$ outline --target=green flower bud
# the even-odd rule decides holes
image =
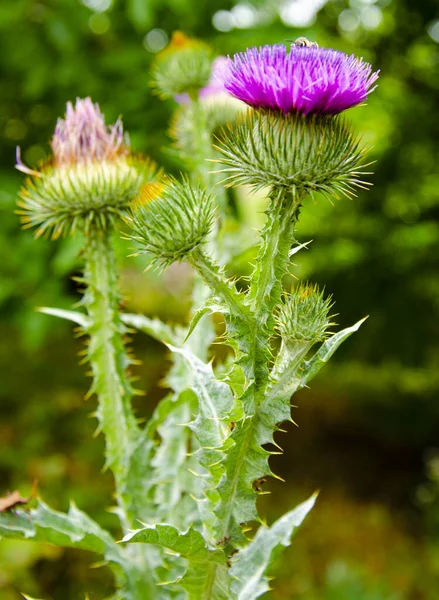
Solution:
[[[199,90],[207,85],[210,78],[213,59],[213,52],[209,46],[198,40],[188,38],[182,32],[175,32],[168,47],[159,54],[155,63],[152,74],[153,80],[153,86],[163,98],[167,98],[185,94],[193,95],[198,94]]]
[[[108,128],[98,106],[88,98],[83,100],[78,99],[75,107],[68,102],[65,119],[59,119],[51,142],[53,157],[36,172],[22,164],[18,151],[16,168],[30,175],[20,193],[19,212],[25,227],[37,227],[37,236],[47,232],[55,238],[66,232],[72,232],[79,226],[87,231],[91,225],[106,228],[128,208],[129,204],[138,193],[141,185],[155,178],[157,170],[153,162],[133,156],[130,151],[128,139],[124,135],[120,120]]]
[[[64,233],[73,232],[78,226],[88,230],[92,223],[106,229],[113,220],[121,216],[144,183],[153,179],[156,171],[155,166],[148,161],[124,157],[107,163],[80,164],[58,168],[47,166],[41,170],[41,177],[29,178],[20,193],[21,200],[17,203],[21,210],[18,211],[25,228],[37,227],[37,237],[49,231],[54,239]]]
[[[302,284],[301,282],[286,298],[284,303],[280,308],[276,317],[278,328],[281,334],[283,342],[289,345],[302,344],[309,347],[325,338],[328,327],[331,325],[329,313],[333,305],[331,297],[325,299],[322,291],[321,293],[316,285]]]
[[[197,151],[197,133],[194,129],[194,122],[197,115],[200,119],[200,113],[207,130],[211,134],[212,142],[221,138],[223,129],[226,124],[234,122],[241,111],[242,113],[242,103],[237,102],[233,97],[228,98],[224,95],[216,103],[215,98],[211,99],[203,99],[198,107],[194,107],[193,103],[181,106],[175,113],[171,125],[170,134],[174,141],[174,147],[179,151],[184,153],[185,157],[189,159],[195,155]]]
[[[132,232],[129,237],[139,243],[142,249],[139,253],[150,255],[153,262],[160,268],[164,268],[174,262],[181,261],[205,241],[211,230],[216,217],[212,196],[200,187],[192,187],[186,179],[180,182],[172,178],[167,178],[159,183],[153,183],[142,187],[140,195],[132,204],[130,215],[126,218],[126,222],[131,226]]]
[[[257,189],[267,186],[288,188],[295,192],[320,192],[327,196],[336,196],[340,194],[350,197],[355,195],[355,188],[367,185],[360,180],[365,166],[362,162],[367,150],[360,147],[359,142],[344,119],[338,116],[314,114],[306,115],[295,113],[286,114],[267,110],[250,110],[237,123],[226,132],[223,141],[217,146],[222,155],[218,161],[225,167],[220,171],[228,175],[226,179],[229,185],[248,184]]]

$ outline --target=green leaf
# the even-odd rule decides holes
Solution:
[[[192,528],[183,533],[173,526],[166,524],[153,524],[126,534],[122,540],[122,543],[140,543],[155,544],[172,551],[193,562],[210,561],[220,564],[226,564],[226,559],[223,553],[219,550],[210,550],[206,545],[201,533]]]
[[[352,326],[338,332],[330,337],[323,343],[315,354],[310,360],[305,362],[301,376],[300,384],[300,388],[304,387],[308,381],[312,380],[320,370],[329,360],[342,343],[349,337],[358,330],[368,317],[365,317]]]
[[[224,463],[226,459],[232,430],[231,423],[241,418],[240,405],[234,399],[231,389],[226,383],[217,380],[213,372],[211,364],[204,363],[188,350],[170,346],[171,351],[184,359],[189,368],[191,376],[190,386],[198,400],[198,408],[195,419],[189,424],[201,447],[194,453],[200,467],[193,473],[199,477],[202,495],[197,498],[199,508],[203,523],[205,537],[213,545],[223,536],[218,536],[217,521],[214,514],[214,510],[219,501],[217,488],[220,482],[226,475]]]
[[[187,341],[199,323],[203,316],[207,314],[219,313],[222,314],[228,314],[227,309],[223,306],[219,304],[213,299],[211,298],[202,306],[195,312],[189,324],[189,326],[184,339],[183,344]]]
[[[156,318],[151,318],[138,314],[122,314],[121,319],[124,324],[134,328],[150,336],[160,342],[174,344],[179,344],[182,336],[178,329],[172,327]]]
[[[300,526],[307,515],[314,505],[318,494],[314,494],[306,501],[280,518],[269,528],[261,526],[250,544],[239,552],[238,557],[229,572],[231,576],[235,578],[231,586],[232,591],[237,595],[238,600],[253,600],[259,597],[269,590],[268,580],[264,573],[273,562],[283,547],[290,546],[291,538],[296,529]]]
[[[89,319],[86,314],[76,311],[67,310],[47,307],[41,307],[37,309],[41,313],[58,317],[64,319],[69,320],[76,323],[85,329],[89,326]]]
[[[191,440],[191,432],[187,426],[192,417],[195,403],[195,397],[189,390],[178,395],[171,395],[160,402],[152,418],[157,419],[156,428],[161,440],[151,461],[150,475],[156,508],[154,520],[164,520],[180,528],[185,528],[198,519],[198,508],[192,496],[198,493],[198,482],[189,470],[196,470],[194,457],[189,455],[190,444],[196,440]],[[151,428],[151,420],[146,427]]]
[[[167,524],[155,524],[129,533],[123,538],[122,543],[142,543],[158,545],[166,550],[177,554],[188,562],[186,574],[172,581],[162,582],[172,589],[176,584],[186,590],[188,600],[210,599],[215,600],[229,600],[233,597],[229,591],[229,581],[227,575],[227,560],[222,550],[213,550],[208,548],[202,534],[191,527],[185,532],[181,532],[176,528]]]
[[[104,555],[110,560],[121,561],[122,557],[110,534],[102,528],[82,511],[72,504],[67,514],[55,511],[39,500],[37,507],[29,511],[19,510],[12,512],[0,514],[0,537],[19,539],[30,539],[34,541],[45,542],[64,547],[74,547],[95,552]]]
[[[192,376],[192,388],[199,400],[199,408],[196,420],[190,425],[196,433],[200,442],[204,447],[217,449],[221,447],[230,431],[227,422],[231,417],[234,402],[232,392],[229,386],[225,383],[217,380],[214,374],[210,363],[204,363],[188,350],[168,345],[172,352],[183,357],[190,369]]]

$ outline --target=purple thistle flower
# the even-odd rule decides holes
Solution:
[[[376,86],[372,87],[378,77],[378,72],[373,73],[371,65],[353,55],[349,56],[343,52],[323,48],[292,46],[289,51],[282,45],[266,46],[259,48],[252,48],[227,59],[227,63],[222,72],[222,80],[226,90],[240,100],[256,108],[269,108],[287,113],[298,112],[303,114],[316,113],[337,114],[364,101]]]
[[[119,118],[115,124],[107,127],[105,123],[104,116],[101,112],[98,103],[94,104],[90,98],[81,99],[77,98],[75,108],[70,101],[66,106],[65,119],[58,119],[51,143],[55,165],[64,165],[94,161],[110,160],[128,153],[127,144],[124,138],[122,122]]]

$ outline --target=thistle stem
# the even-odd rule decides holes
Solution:
[[[106,444],[106,466],[113,471],[116,485],[116,495],[122,523],[125,527],[129,526],[129,509],[123,497],[123,492],[130,464],[130,453],[133,442],[140,435],[131,406],[132,390],[126,372],[129,361],[124,348],[123,335],[124,327],[121,321],[118,309],[119,299],[114,253],[111,241],[111,231],[95,227],[88,233],[85,251],[85,259],[86,263],[84,277],[87,288],[83,299],[91,322],[86,331],[90,337],[88,355],[94,379],[90,393],[96,393],[98,398],[97,416],[99,420],[99,427],[105,436]]]
[[[106,466],[112,470],[115,479],[117,511],[123,529],[133,528],[139,515],[137,505],[146,499],[137,497],[136,490],[131,484],[132,479],[130,471],[133,467],[133,454],[138,449],[142,436],[131,407],[132,390],[126,370],[130,362],[124,347],[123,335],[124,329],[118,309],[119,295],[113,245],[111,241],[112,230],[95,227],[88,232],[85,249],[85,266],[84,279],[87,286],[83,301],[86,307],[90,321],[87,332],[90,337],[88,355],[93,375],[93,383],[89,394],[96,393],[98,401],[97,417],[99,421],[99,428],[105,436],[106,450]],[[153,599],[157,597],[157,588],[151,571],[149,567],[146,549],[129,548],[127,552],[139,566],[128,573],[129,585],[136,589],[135,597]]]
[[[195,152],[193,174],[195,178],[201,179],[201,181],[206,188],[211,189],[215,186],[215,197],[219,210],[220,216],[224,217],[226,210],[226,197],[224,187],[215,185],[221,180],[221,175],[212,172],[212,163],[208,160],[214,160],[218,154],[213,147],[211,131],[206,120],[206,113],[197,94],[192,100],[192,114],[193,118],[192,123],[195,146]],[[211,242],[216,242],[214,236],[211,236]]]
[[[274,331],[273,309],[279,304],[282,293],[282,279],[287,271],[291,247],[295,240],[294,229],[298,214],[301,198],[293,194],[284,188],[273,189],[270,196],[271,202],[267,211],[267,220],[261,234],[261,244],[259,253],[256,260],[256,265],[251,278],[247,302],[251,310],[256,326],[250,333],[251,338],[250,345],[254,350],[251,355],[253,359],[253,365],[252,369],[255,383],[255,402],[257,402],[268,382],[269,373],[268,366],[270,358],[269,351],[269,340]]]
[[[250,305],[259,324],[266,325],[274,307],[280,300],[282,292],[282,279],[287,269],[290,249],[295,240],[294,229],[298,214],[301,198],[292,194],[285,188],[279,188],[273,190],[270,196],[271,202],[267,212],[267,221],[261,233],[262,240],[260,250],[256,262],[256,266],[252,275],[248,299]]]
[[[210,188],[215,184],[212,180],[212,176],[209,172],[209,165],[206,159],[210,157],[212,153],[212,144],[210,135],[206,121],[206,116],[199,101],[198,94],[192,98],[193,132],[194,134],[195,150],[193,174],[197,179],[199,178],[205,187]]]
[[[237,525],[232,522],[234,506],[239,493],[238,486],[249,459],[249,454],[252,443],[259,435],[259,420],[261,416],[261,405],[269,379],[268,365],[270,361],[269,341],[274,329],[273,311],[280,300],[282,292],[282,280],[287,270],[290,250],[294,240],[294,228],[301,199],[292,197],[284,188],[272,191],[271,204],[267,212],[267,221],[262,232],[262,242],[254,271],[251,278],[250,288],[245,303],[250,313],[249,322],[251,326],[242,331],[238,344],[248,349],[241,358],[240,363],[252,385],[248,386],[242,398],[246,418],[231,436],[236,438],[239,449],[233,468],[228,474],[228,493],[219,509],[220,525],[219,529],[221,538],[235,537]],[[255,445],[271,441],[259,439]]]
[[[224,304],[225,304],[234,315],[242,319],[246,320],[250,319],[251,313],[244,304],[240,294],[236,289],[233,283],[228,280],[222,268],[207,255],[198,248],[188,257],[188,260],[197,270],[200,275],[211,290],[220,300]]]

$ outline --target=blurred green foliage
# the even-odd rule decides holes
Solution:
[[[95,401],[82,402],[88,384],[76,358],[83,342],[72,338],[70,325],[34,312],[38,305],[69,307],[80,297],[71,276],[77,275],[80,240],[34,241],[31,234],[21,231],[14,209],[21,176],[13,171],[15,146],[22,146],[24,161],[33,166],[44,158],[57,116],[64,114],[65,101],[89,95],[101,105],[109,122],[121,113],[135,150],[150,155],[171,172],[183,167],[166,147],[170,144],[166,132],[175,103],[161,101],[150,92],[149,73],[154,55],[177,28],[210,42],[217,53],[232,53],[251,45],[279,42],[304,35],[324,45],[361,55],[382,71],[378,90],[371,95],[367,105],[349,113],[372,147],[373,188],[353,201],[307,203],[298,231],[300,241],[313,240],[309,250],[297,257],[296,277],[317,281],[335,296],[340,327],[349,325],[368,313],[371,318],[307,392],[298,397],[295,417],[300,426],[279,438],[286,452],[274,466],[288,484],[271,483],[274,500],[267,499],[262,506],[270,520],[317,488],[323,489],[318,505],[278,567],[275,598],[321,600],[430,600],[439,596],[439,480],[433,447],[439,445],[439,327],[439,173],[437,167],[439,151],[439,16],[437,0],[333,0],[323,4],[313,23],[300,27],[291,26],[293,12],[313,2],[209,0],[82,0],[16,0],[0,3],[0,131],[3,139],[0,148],[0,374],[0,492],[17,488],[27,494],[36,478],[41,493],[55,508],[66,509],[70,497],[107,527],[117,526],[112,515],[101,510],[111,504],[111,477],[101,472],[102,438],[92,439],[95,422],[88,418]],[[20,590],[40,598],[77,600],[78,587],[90,589],[90,599],[101,598],[112,589],[106,569],[88,569],[94,558],[71,551],[13,542],[0,545],[0,596],[6,600],[18,600]],[[184,267],[173,267],[163,276],[141,274],[142,263],[125,258],[130,249],[121,241],[120,251],[127,308],[179,322],[187,316],[189,283]],[[159,385],[169,363],[160,345],[137,335],[132,346],[144,364],[136,371],[148,396],[136,399],[138,414],[146,417],[164,392]],[[236,200],[237,212],[249,229],[260,222],[261,201],[241,191]]]

